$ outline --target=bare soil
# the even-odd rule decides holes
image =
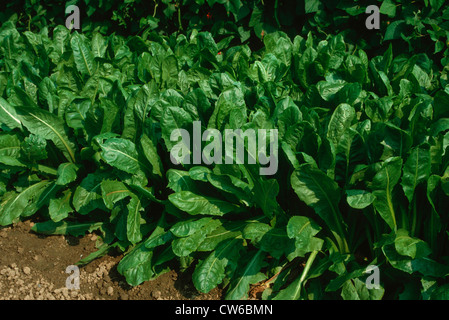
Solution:
[[[117,272],[117,266],[122,257],[121,255],[105,255],[80,268],[80,283],[79,289],[67,289],[66,280],[72,274],[66,273],[66,268],[95,251],[96,234],[90,234],[82,237],[62,236],[45,236],[36,234],[30,230],[33,222],[29,220],[4,228],[0,228],[0,300],[222,300],[222,292],[217,288],[206,294],[199,293],[193,285],[190,273],[179,273],[174,270],[164,274],[154,280],[146,282],[133,288],[127,284],[124,277]]]

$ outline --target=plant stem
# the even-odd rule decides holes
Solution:
[[[178,14],[178,18],[179,30],[182,31],[183,29],[181,21],[181,11],[179,1],[178,4],[178,11],[177,9]]]
[[[156,0],[154,0],[155,5],[154,8],[153,15],[151,16],[155,17],[156,15],[158,4]]]
[[[275,20],[279,29],[281,27],[280,23],[278,19],[278,0],[275,0],[274,10],[274,14]]]
[[[303,283],[314,261],[318,253],[317,249],[310,254],[310,255],[308,259],[301,275],[300,281],[300,285]]]
[[[315,259],[318,252],[318,251],[315,250],[310,254],[308,259],[305,265],[301,275],[297,284],[294,290],[294,294],[292,300],[297,300],[299,299],[301,295],[301,291],[303,283]]]

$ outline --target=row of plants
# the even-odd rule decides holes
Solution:
[[[448,64],[449,22],[449,11],[444,0],[345,0],[334,1],[312,0],[291,1],[281,0],[154,0],[150,1],[132,0],[117,2],[94,0],[81,0],[42,2],[34,0],[18,0],[3,4],[0,22],[15,20],[19,31],[38,31],[45,27],[64,25],[67,15],[64,9],[70,5],[78,5],[81,13],[81,32],[88,33],[99,30],[104,36],[116,32],[125,36],[148,33],[154,31],[167,35],[177,32],[185,33],[195,29],[201,31],[209,31],[217,41],[225,38],[235,44],[248,44],[255,49],[260,49],[263,36],[276,31],[283,31],[293,39],[297,34],[306,37],[309,32],[317,39],[324,40],[330,34],[342,34],[347,42],[358,46],[374,56],[383,54],[390,43],[394,43],[397,54],[405,53],[410,51],[436,56],[434,60],[444,66]],[[381,13],[380,29],[364,30],[365,22],[370,13],[366,13],[366,8],[370,5],[376,5]]]
[[[39,30],[17,30],[14,20],[3,23],[0,29],[0,225],[5,226],[38,214],[40,221],[32,229],[38,233],[82,235],[89,231],[99,233],[98,250],[78,263],[83,265],[113,249],[126,253],[117,268],[131,286],[153,279],[176,265],[183,270],[192,270],[194,287],[205,293],[218,286],[224,289],[226,299],[244,299],[256,283],[264,299],[446,299],[448,266],[448,171],[449,89],[446,71],[425,53],[395,54],[391,44],[381,55],[370,57],[361,47],[346,41],[343,35],[328,35],[323,41],[313,35],[292,37],[280,31],[265,34],[262,49],[255,50],[245,43],[234,44],[227,36],[218,41],[211,32],[194,30],[166,35],[154,31],[128,36],[91,30],[85,34],[68,30],[63,26],[43,27]],[[192,133],[193,121],[201,121],[202,129],[277,129],[279,133],[278,172],[273,176],[260,176],[260,164],[174,165],[170,159],[172,131],[182,128]],[[380,267],[380,287],[368,290],[365,285],[367,265]]]

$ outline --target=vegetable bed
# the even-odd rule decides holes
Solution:
[[[287,23],[288,6],[277,3],[226,1],[163,1],[147,8],[150,13],[145,19],[139,16],[139,0],[129,6],[116,30],[112,24],[97,25],[102,5],[92,6],[81,30],[67,30],[56,13],[56,22],[39,14],[35,20],[3,14],[0,36],[0,225],[4,227],[38,214],[45,222],[35,224],[31,230],[44,234],[68,234],[77,236],[96,231],[101,239],[96,252],[78,262],[82,266],[114,249],[126,253],[117,268],[132,287],[156,278],[176,263],[184,270],[192,266],[194,286],[205,294],[218,286],[226,291],[225,299],[247,299],[253,285],[258,284],[262,299],[448,299],[448,217],[449,203],[449,97],[447,48],[448,10],[438,1],[423,1],[420,24],[410,22],[418,5],[391,1],[378,2],[383,17],[396,18],[417,33],[427,31],[426,42],[417,34],[389,28],[392,22],[357,39],[349,27],[358,21],[364,29],[364,3],[357,4],[362,10],[340,4],[337,11],[318,0],[296,3],[298,8],[293,18],[310,17],[302,27]],[[177,144],[171,137],[173,132],[183,128],[195,140],[194,124],[199,122],[202,131],[214,129],[223,133],[228,129],[277,130],[276,170],[274,175],[260,175],[261,161],[254,163],[216,163],[172,162],[171,151]],[[102,13],[117,18],[123,8],[116,4]],[[367,266],[377,266],[379,283],[372,282]],[[354,20],[337,21],[351,12]],[[88,8],[89,1],[80,2],[80,8]],[[27,2],[31,13],[38,8]],[[206,148],[209,142],[202,140],[199,145]]]

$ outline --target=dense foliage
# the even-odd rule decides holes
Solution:
[[[260,40],[266,34],[277,31],[283,31],[293,39],[297,34],[306,37],[310,31],[316,39],[324,40],[328,35],[342,34],[347,41],[376,55],[383,54],[390,42],[395,44],[394,50],[400,53],[406,52],[437,54],[435,61],[443,59],[442,66],[447,64],[449,33],[449,9],[443,0],[345,0],[334,1],[314,0],[186,0],[131,0],[120,2],[93,0],[81,0],[41,2],[34,0],[17,0],[4,3],[0,15],[0,21],[15,20],[19,31],[38,31],[47,26],[65,25],[65,7],[72,4],[77,4],[83,13],[81,21],[83,34],[96,30],[104,34],[118,33],[126,36],[138,34],[143,35],[152,31],[169,35],[175,32],[189,32],[194,29],[211,32],[214,38],[237,44],[250,43],[253,48],[260,48]],[[368,5],[378,5],[381,15],[381,29],[363,31],[367,15],[365,11]]]
[[[36,214],[40,220],[32,229],[38,233],[82,235],[89,231],[99,233],[98,251],[78,263],[83,265],[113,249],[126,253],[117,268],[132,286],[148,281],[176,266],[193,272],[192,280],[198,290],[205,293],[218,286],[225,289],[227,299],[245,299],[254,283],[264,289],[262,299],[447,299],[449,266],[448,212],[449,204],[449,94],[447,50],[449,12],[442,1],[415,2],[386,0],[378,3],[384,16],[381,29],[368,31],[365,37],[353,33],[365,27],[365,1],[339,1],[330,8],[326,1],[298,1],[293,9],[279,1],[157,1],[153,7],[139,0],[116,3],[83,0],[79,4],[89,18],[83,17],[81,31],[69,31],[64,25],[64,2],[60,6],[21,1],[11,2],[3,12],[0,33],[0,225],[5,226]],[[194,121],[201,121],[203,129],[279,129],[279,171],[273,176],[260,176],[260,164],[175,165],[170,161],[171,133],[180,127],[191,132]],[[379,266],[381,287],[369,289],[365,286],[368,265]]]

